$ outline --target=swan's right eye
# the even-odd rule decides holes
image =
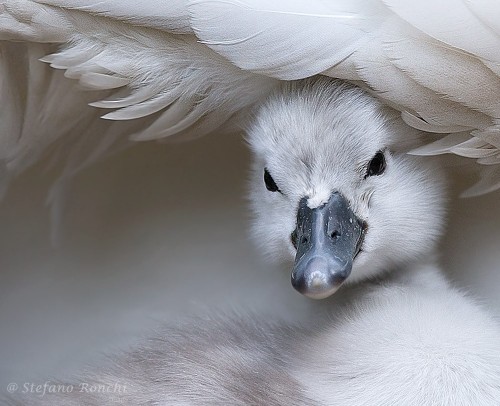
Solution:
[[[378,151],[369,163],[365,177],[366,178],[372,176],[377,176],[382,174],[385,170],[386,166],[386,162],[385,157],[382,151]]]
[[[274,180],[267,169],[268,168],[265,168],[264,173],[264,180],[267,190],[268,190],[272,192],[281,192],[276,184]]]

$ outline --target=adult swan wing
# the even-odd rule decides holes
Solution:
[[[191,0],[189,8],[191,15],[190,23],[197,35],[204,43],[243,69],[285,80],[297,79],[316,74],[323,74],[352,81],[365,87],[391,106],[401,111],[403,120],[408,124],[421,130],[443,134],[443,139],[413,152],[424,155],[451,153],[478,159],[480,164],[491,165],[483,174],[483,180],[475,187],[468,191],[469,195],[490,191],[500,187],[500,145],[500,2],[493,0],[445,0],[441,1],[385,0],[221,0]]]
[[[0,1],[1,76],[0,149],[1,172],[6,179],[33,162],[51,145],[63,151],[68,175],[112,149],[128,143],[129,136],[135,140],[159,139],[179,134],[183,137],[201,135],[216,129],[235,115],[258,102],[281,80],[297,79],[320,74],[346,79],[366,87],[389,105],[401,111],[403,119],[414,128],[444,134],[438,142],[414,151],[421,154],[454,153],[479,159],[480,163],[490,165],[490,172],[472,193],[500,188],[500,139],[500,4],[493,0],[445,0],[440,2],[400,0],[183,0],[131,2],[116,0]],[[39,58],[62,71],[52,71],[39,62]],[[80,87],[91,88],[94,92],[81,92]]]
[[[200,42],[191,31],[184,1],[161,1],[127,2],[115,0],[95,1],[32,1],[15,0],[0,2],[0,97],[2,104],[0,111],[0,184],[4,187],[12,177],[36,161],[49,150],[55,150],[64,166],[62,176],[51,194],[58,194],[65,183],[77,171],[108,153],[127,146],[131,141],[163,139],[181,134],[183,138],[203,135],[214,130],[267,95],[279,81],[269,77],[242,70]]]

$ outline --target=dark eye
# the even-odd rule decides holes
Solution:
[[[264,180],[267,190],[271,191],[272,192],[280,192],[280,191],[274,180],[267,169],[268,168],[265,168],[264,173]]]
[[[368,165],[367,171],[365,177],[380,175],[383,173],[386,167],[386,163],[384,154],[380,151],[378,152],[377,152]]]

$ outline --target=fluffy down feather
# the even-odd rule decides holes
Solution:
[[[48,381],[52,387],[42,396],[31,393],[22,394],[5,401],[12,406],[83,406],[155,404],[168,406],[191,405],[326,405],[386,406],[391,405],[473,405],[496,406],[500,393],[500,354],[498,340],[500,329],[484,311],[469,299],[449,286],[433,266],[408,269],[396,277],[381,279],[338,293],[329,305],[330,311],[318,316],[318,311],[301,325],[284,324],[278,320],[263,322],[263,315],[236,314],[225,316],[194,319],[181,326],[162,327],[154,336],[130,352],[109,357],[108,363],[72,379]],[[57,385],[75,387],[71,393],[58,393]]]

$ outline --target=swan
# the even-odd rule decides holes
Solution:
[[[49,196],[49,201],[57,203],[67,183],[76,172],[112,152],[130,146],[132,141],[184,139],[200,136],[242,121],[249,109],[258,104],[283,81],[321,74],[350,81],[364,87],[385,103],[400,111],[404,121],[415,128],[440,134],[439,140],[413,152],[424,155],[452,153],[477,159],[483,166],[483,179],[464,194],[471,196],[499,188],[499,159],[500,27],[495,16],[500,13],[500,5],[494,0],[448,0],[439,2],[402,0],[276,0],[271,3],[261,0],[197,0],[143,1],[140,5],[114,0],[1,0],[0,5],[0,94],[4,105],[0,114],[1,131],[0,182],[4,191],[11,179],[50,152],[56,154],[64,169]]]
[[[475,300],[452,286],[441,273],[434,255],[445,217],[445,200],[439,166],[427,158],[411,156],[401,149],[412,130],[402,125],[400,117],[360,88],[334,79],[316,78],[283,84],[257,110],[246,137],[254,154],[250,194],[254,215],[253,234],[260,248],[271,257],[293,262],[292,285],[302,293],[317,299],[331,295],[325,307],[313,306],[307,317],[294,323],[268,319],[267,315],[238,313],[198,318],[176,326],[168,326],[128,353],[114,356],[111,363],[66,383],[48,382],[42,397],[28,391],[12,403],[26,405],[109,405],[113,404],[202,405],[496,405],[500,396],[500,326]]]

